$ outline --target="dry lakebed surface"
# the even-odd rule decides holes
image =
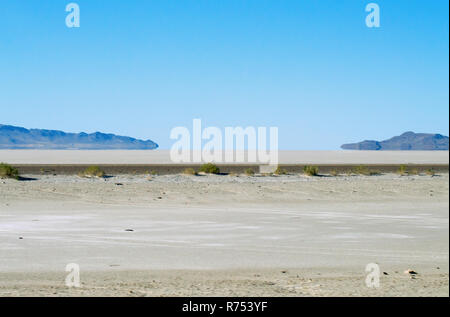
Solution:
[[[88,179],[73,175],[29,175],[22,181],[7,179],[0,180],[0,296],[448,296],[449,182],[448,174],[403,176],[391,173],[375,176],[342,175],[338,176],[309,177],[298,174],[278,176],[212,175],[205,176],[165,175],[160,176],[124,175]],[[69,262],[79,264],[81,272],[81,288],[65,287],[66,266]],[[375,262],[380,268],[380,287],[371,289],[366,286],[366,266]],[[406,274],[404,270],[415,270],[416,275]]]

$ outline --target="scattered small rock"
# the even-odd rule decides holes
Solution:
[[[116,186],[123,186],[123,183],[115,183]]]
[[[134,230],[132,229],[125,229],[126,232],[134,232]]]
[[[386,272],[383,272],[384,275],[390,275]]]
[[[404,274],[415,275],[419,274],[413,270],[409,269],[405,271],[404,270]]]
[[[23,240],[23,237],[19,237],[19,240]]]

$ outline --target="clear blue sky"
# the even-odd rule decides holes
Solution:
[[[201,118],[207,126],[279,126],[280,149],[337,149],[343,143],[368,139],[384,139],[408,131],[449,134],[449,69],[449,1],[385,0],[381,1],[347,0],[111,0],[2,0],[0,8],[0,123],[35,128],[58,129],[73,132],[107,132],[154,140],[164,148],[170,148],[169,131],[176,126],[192,126],[192,118]],[[381,11],[381,28],[370,29],[365,26],[365,6],[371,2],[379,4]],[[81,10],[81,28],[67,29],[65,6],[72,1],[78,3]]]

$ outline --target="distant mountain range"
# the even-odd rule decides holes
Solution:
[[[422,133],[406,132],[399,136],[396,136],[390,139],[382,141],[378,141],[368,140],[357,143],[341,145],[341,148],[347,150],[449,150],[449,137],[438,134],[430,134]]]
[[[83,133],[67,133],[55,130],[29,129],[7,125],[0,124],[0,149],[31,149],[80,150],[150,150],[158,148],[158,144],[150,140],[141,140],[129,137],[97,132],[91,134]]]

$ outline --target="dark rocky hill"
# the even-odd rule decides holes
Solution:
[[[91,134],[83,133],[67,133],[60,131],[53,130],[31,129],[0,124],[0,149],[58,149],[63,150],[67,149],[80,150],[107,150],[111,149],[120,150],[148,150],[155,149],[159,146],[154,142],[150,140],[141,140],[129,137],[119,136],[112,134],[108,134],[97,132]]]
[[[347,150],[449,150],[449,137],[438,134],[430,134],[422,133],[406,132],[399,136],[396,136],[390,139],[382,141],[367,140],[357,143],[341,145],[341,148]]]

